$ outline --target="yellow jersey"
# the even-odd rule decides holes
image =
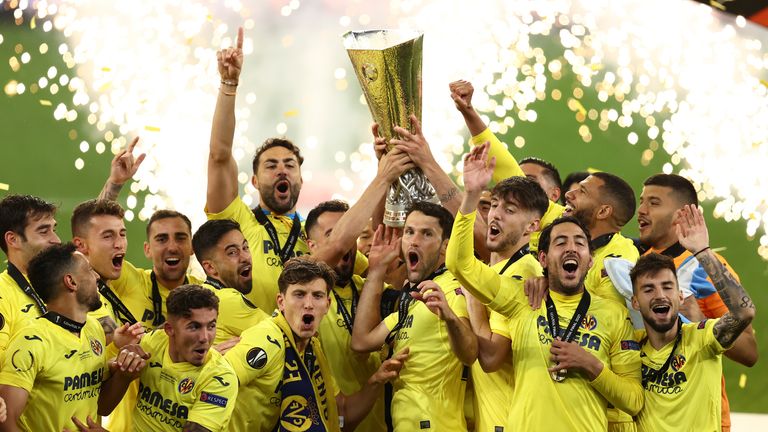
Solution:
[[[28,394],[27,404],[18,422],[19,428],[24,431],[60,431],[64,429],[78,430],[71,419],[73,415],[84,423],[89,416],[98,422],[97,406],[101,385],[108,375],[105,334],[99,322],[91,316],[87,318],[79,336],[41,316],[31,321],[28,325],[16,332],[8,346],[0,374],[0,385],[8,385],[26,390]]]
[[[17,331],[27,325],[31,319],[32,320],[40,316],[41,312],[35,301],[23,291],[9,273],[7,269],[0,274],[0,354],[5,351],[10,340]]]
[[[248,242],[252,257],[252,291],[245,296],[264,311],[272,311],[277,308],[276,299],[278,291],[277,280],[283,268],[283,263],[265,227],[258,222],[251,209],[237,196],[225,209],[218,213],[206,213],[208,220],[228,219],[237,222],[243,235]],[[274,227],[281,243],[278,247],[282,248],[290,233],[293,222],[291,217],[284,215],[276,215],[269,213],[267,217]],[[309,250],[306,244],[306,235],[302,226],[299,237],[296,242],[293,253],[294,256],[306,254]]]
[[[144,351],[152,355],[139,378],[139,389],[134,414],[134,431],[179,432],[188,421],[201,425],[211,431],[225,431],[234,408],[238,392],[237,378],[228,362],[215,349],[210,349],[203,364],[198,366],[185,362],[174,362],[169,355],[169,337],[161,328],[145,336],[140,344]]]
[[[617,408],[634,413],[642,406],[642,389],[640,385],[640,360],[627,310],[612,302],[593,295],[587,312],[576,333],[574,341],[606,365],[592,382],[576,371],[568,373],[564,382],[554,382],[547,369],[551,364],[550,346],[552,342],[544,301],[535,311],[530,308],[524,293],[522,281],[503,277],[473,256],[473,228],[476,212],[467,215],[457,214],[445,259],[464,287],[480,298],[490,299],[488,306],[511,319],[510,335],[514,373],[514,390],[507,425],[511,430],[542,431],[562,430],[579,431],[605,430],[607,426],[606,410],[610,400]],[[566,296],[550,291],[561,324],[569,323],[583,294]]]
[[[270,317],[266,313],[257,307],[241,293],[233,288],[218,288],[205,282],[202,286],[214,291],[219,300],[219,311],[217,321],[217,326],[215,339],[213,345],[217,345],[234,337],[240,336],[243,331],[257,324],[261,321]]]
[[[354,321],[353,306],[365,282],[363,278],[357,275],[353,275],[350,283],[343,287],[334,286],[330,297],[331,303],[328,312],[321,322],[318,333],[333,376],[342,393],[348,395],[358,392],[378,369],[381,364],[380,352],[366,353],[357,353],[351,350],[351,325]],[[386,430],[383,386],[379,397],[367,417],[358,425],[357,430],[374,432]],[[345,316],[349,317],[351,322],[347,323]],[[344,307],[343,313],[339,307]],[[341,299],[342,306],[338,305]]]
[[[603,261],[607,258],[620,258],[635,263],[639,257],[639,252],[631,239],[625,237],[617,232],[617,233],[599,237],[592,242],[597,242],[593,255],[593,264],[587,274],[585,282],[585,286],[591,294],[599,296],[605,299],[613,300],[622,306],[626,306],[626,299],[618,292],[610,278],[606,272]]]
[[[509,152],[506,145],[502,143],[491,130],[487,128],[478,135],[473,136],[471,140],[474,145],[481,145],[486,142],[490,142],[489,157],[496,157],[496,165],[493,175],[493,181],[496,183],[507,178],[517,176],[526,176],[515,159]],[[556,219],[562,216],[565,209],[565,207],[550,200],[547,210],[540,220],[539,230],[535,232],[531,233],[529,243],[531,251],[535,253],[538,251],[538,242],[542,230]]]
[[[384,319],[385,326],[392,332],[400,320],[402,325],[393,336],[393,349],[395,353],[409,347],[410,352],[408,359],[398,378],[393,382],[392,419],[395,431],[433,430],[440,431],[452,431],[467,430],[463,412],[466,383],[468,371],[452,351],[446,326],[422,301],[412,300],[408,306],[407,314],[401,321],[399,309]],[[433,279],[445,294],[448,305],[459,318],[468,318],[466,300],[456,279],[451,273],[446,271]]]
[[[484,372],[478,361],[473,364],[471,371],[474,388],[473,406],[475,415],[475,432],[503,432],[507,419],[513,391],[513,370],[512,357],[508,356],[499,370],[491,373]],[[509,260],[503,260],[490,268],[506,277],[523,281],[528,278],[541,276],[542,269],[538,261],[528,252],[507,267]],[[487,308],[491,331],[507,339],[511,339],[509,332],[509,319]]]
[[[639,431],[679,430],[683,424],[686,430],[695,431],[721,431],[721,397],[722,353],[728,349],[720,345],[714,334],[713,327],[720,319],[710,319],[695,323],[683,324],[679,343],[673,354],[675,342],[671,342],[657,351],[646,340],[644,329],[638,331],[638,340],[643,341],[641,348],[642,370],[642,379],[645,397],[645,405],[638,415],[637,422]],[[665,373],[660,375],[659,371],[672,354],[671,360]]]
[[[281,390],[284,371],[286,367],[285,336],[295,348],[293,333],[283,315],[279,312],[271,319],[265,320],[242,333],[240,342],[224,355],[235,371],[240,384],[240,396],[228,430],[235,432],[270,432],[275,430],[282,410],[285,402]],[[314,336],[310,342],[316,357],[319,373],[312,384],[319,395],[318,407],[325,414],[324,421],[329,427],[329,432],[338,431],[339,427],[335,397],[339,392],[318,339]],[[308,421],[300,410],[293,414],[298,421]]]

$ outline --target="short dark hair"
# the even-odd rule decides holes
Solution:
[[[124,216],[124,209],[115,201],[103,199],[91,199],[77,205],[73,211],[70,222],[73,237],[83,237],[92,217],[105,215],[119,217],[121,220]]]
[[[564,195],[570,188],[574,184],[579,183],[587,178],[591,174],[586,171],[577,171],[568,174],[562,183],[562,190],[563,194],[561,197],[564,201]]]
[[[604,172],[596,172],[590,175],[603,181],[604,183],[600,189],[601,198],[610,202],[613,209],[613,213],[619,226],[624,226],[634,216],[636,208],[636,203],[635,194],[631,186],[624,180],[616,175]]]
[[[319,217],[326,212],[343,213],[349,210],[349,206],[346,202],[339,200],[329,200],[319,204],[309,212],[305,221],[305,232],[309,238],[312,229],[317,223]]]
[[[527,157],[519,161],[518,165],[520,165],[528,163],[537,165],[544,168],[544,175],[547,177],[562,191],[562,185],[561,178],[559,172],[555,166],[551,163],[547,161],[537,157]]]
[[[328,291],[335,285],[336,278],[336,274],[326,263],[315,261],[308,257],[299,256],[291,259],[286,263],[277,281],[280,294],[285,294],[289,285],[303,285],[311,282],[317,279],[323,279],[327,286]]]
[[[538,247],[539,251],[547,252],[551,243],[551,234],[554,227],[560,224],[567,223],[572,223],[578,226],[584,233],[587,239],[589,250],[591,254],[594,250],[589,230],[583,223],[573,216],[564,216],[556,219],[549,225],[542,230],[539,239]]]
[[[261,155],[268,150],[275,147],[282,147],[291,151],[296,157],[300,167],[303,163],[304,159],[300,152],[299,148],[289,140],[276,137],[265,140],[263,144],[257,149],[252,162],[253,173],[257,175]]]
[[[193,284],[186,284],[171,290],[166,302],[167,311],[169,316],[188,318],[191,316],[193,309],[213,309],[218,311],[219,307],[219,299],[212,290]]]
[[[196,258],[200,261],[210,258],[211,252],[219,242],[223,236],[234,230],[240,231],[240,225],[235,221],[227,219],[209,220],[199,227],[192,237],[192,247]]]
[[[0,247],[7,255],[8,249],[5,238],[5,233],[10,231],[20,235],[22,239],[26,240],[24,233],[25,228],[29,225],[30,220],[49,215],[54,216],[57,209],[55,205],[35,196],[25,195],[11,194],[0,200]]]
[[[60,292],[61,281],[65,273],[72,271],[75,264],[74,254],[76,250],[76,246],[71,241],[63,244],[53,245],[43,250],[30,260],[28,267],[28,276],[30,283],[43,301],[47,303],[58,296]]]
[[[689,180],[679,175],[673,174],[657,174],[650,177],[643,182],[644,186],[660,186],[670,188],[678,199],[683,205],[688,204],[692,204],[698,207],[698,197],[694,186]]]
[[[511,195],[518,203],[523,210],[532,211],[540,217],[545,214],[549,206],[549,200],[546,194],[539,184],[533,180],[526,177],[514,176],[503,180],[496,184],[492,190],[491,195],[500,199],[506,199]]]
[[[146,231],[147,238],[149,238],[149,235],[152,224],[158,221],[163,219],[176,218],[180,218],[184,221],[188,228],[191,234],[192,229],[192,225],[190,219],[186,215],[174,210],[170,210],[164,209],[155,211],[147,222]]]
[[[426,201],[417,201],[412,203],[407,212],[406,217],[406,221],[411,212],[418,211],[428,216],[437,218],[442,231],[442,240],[449,239],[451,235],[452,228],[454,220],[454,216],[443,206]]]
[[[630,277],[634,291],[638,278],[647,274],[652,276],[657,274],[664,269],[669,269],[675,276],[676,281],[677,278],[676,268],[673,259],[667,256],[656,253],[650,253],[640,257],[630,272]]]

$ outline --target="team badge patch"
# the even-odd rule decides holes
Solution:
[[[228,399],[224,397],[206,392],[202,392],[200,397],[200,401],[223,408],[227,406]]]
[[[90,339],[90,346],[92,351],[96,356],[100,356],[103,352],[103,346],[99,340],[94,339]]]
[[[640,344],[637,342],[633,340],[623,340],[620,342],[621,350],[631,350],[640,351]]]
[[[34,364],[34,358],[33,354],[29,351],[25,350],[17,350],[12,354],[11,361],[12,365],[17,372],[25,372],[31,369]]]
[[[673,358],[670,364],[672,368],[676,371],[678,371],[684,366],[686,362],[686,358],[681,354],[676,354]]]
[[[704,329],[708,320],[709,319],[705,319],[701,321],[700,321],[697,327],[697,329]]]
[[[195,385],[195,381],[190,378],[183,378],[185,379],[181,380],[178,386],[178,391],[182,394],[186,394],[190,392],[191,392]]]
[[[460,287],[454,290],[455,295],[459,295],[463,296],[463,292],[461,287]]]
[[[262,348],[256,347],[248,351],[246,355],[246,361],[252,368],[256,369],[260,369],[264,367],[267,363],[268,357],[266,353]]]
[[[583,318],[581,323],[581,327],[587,330],[593,330],[597,327],[598,323],[597,318],[592,315],[588,314]]]

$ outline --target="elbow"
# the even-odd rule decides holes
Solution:
[[[350,342],[350,347],[352,351],[359,354],[366,353],[373,351],[373,349],[369,349],[369,347],[362,338],[353,336]]]
[[[625,406],[620,408],[623,411],[633,417],[637,415],[642,409],[644,405],[644,391],[642,386],[639,382],[633,385],[632,391],[628,393],[628,399],[626,402]]]
[[[223,164],[228,163],[232,157],[232,155],[229,149],[223,150],[225,149],[215,149],[213,145],[209,152],[209,163],[218,164]]]
[[[482,356],[478,356],[478,361],[481,367],[484,372],[489,373],[497,372],[501,367],[502,362],[498,361],[492,358],[486,358]]]

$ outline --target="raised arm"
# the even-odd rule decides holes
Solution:
[[[239,28],[238,33],[236,47],[217,51],[218,70],[221,78],[221,84],[219,90],[212,124],[208,164],[208,176],[206,210],[210,213],[216,213],[225,209],[238,195],[237,164],[232,154],[232,150],[235,127],[235,105],[236,93],[243,62],[243,29]]]
[[[510,153],[504,145],[487,127],[473,107],[471,102],[474,89],[471,83],[466,81],[461,80],[450,83],[449,88],[457,110],[461,113],[472,136],[472,143],[475,145],[481,145],[487,141],[490,142],[490,155],[496,158],[498,163],[493,175],[493,179],[497,182],[506,178],[514,176],[525,176],[514,157]]]
[[[324,262],[334,267],[359,236],[372,216],[375,209],[371,204],[380,202],[385,196],[390,185],[404,172],[415,167],[408,155],[399,150],[395,149],[382,156],[379,162],[377,175],[364,191],[357,201],[339,220],[331,232],[329,239],[325,246],[312,255],[314,259]]]
[[[140,138],[136,136],[131,142],[128,147],[115,155],[111,162],[109,176],[100,193],[98,199],[102,199],[112,201],[116,200],[125,183],[131,179],[136,173],[146,156],[145,152],[134,158],[133,151]]]
[[[460,203],[462,199],[462,194],[456,185],[437,163],[433,156],[428,143],[422,132],[421,125],[415,115],[411,115],[410,119],[413,130],[413,133],[402,127],[395,127],[395,131],[401,138],[393,138],[390,142],[395,148],[407,153],[414,162],[424,173],[430,182],[434,187],[442,206],[448,209],[452,214],[456,214]]]
[[[487,307],[481,303],[469,293],[465,291],[469,320],[473,333],[477,336],[478,352],[478,360],[482,368],[486,372],[494,372],[500,369],[511,350],[511,342],[508,338],[492,332]]]
[[[368,274],[360,298],[352,332],[351,347],[354,352],[371,352],[379,350],[386,341],[389,331],[381,317],[380,308],[385,275],[388,267],[400,254],[401,237],[395,229],[379,225],[375,233],[372,245],[369,254],[369,265]]]
[[[714,334],[721,346],[729,348],[752,321],[755,315],[755,308],[750,296],[739,282],[718,259],[709,246],[708,231],[701,210],[692,205],[688,205],[677,211],[676,219],[676,230],[680,244],[694,255],[707,273],[721,298],[728,308],[728,312],[720,318],[713,328]]]

